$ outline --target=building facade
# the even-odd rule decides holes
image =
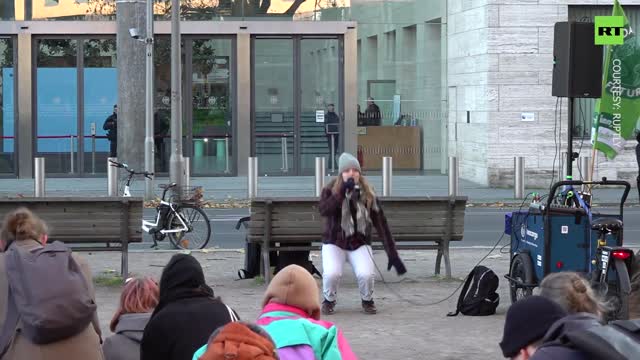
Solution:
[[[567,128],[567,100],[551,97],[553,26],[556,21],[583,21],[611,13],[612,0],[509,1],[505,0],[289,0],[256,1],[226,0],[182,0],[183,130],[184,155],[190,158],[192,176],[239,176],[246,174],[248,156],[257,156],[261,175],[307,175],[313,173],[315,156],[331,157],[331,132],[336,150],[358,153],[366,170],[379,170],[381,156],[393,156],[399,173],[447,173],[447,156],[457,156],[462,178],[490,186],[507,186],[513,183],[513,157],[525,156],[528,185],[545,186],[562,170]],[[48,174],[55,176],[104,176],[109,143],[102,125],[118,101],[116,1],[112,0],[10,0],[0,5],[0,72],[2,148],[0,174],[7,177],[31,177],[34,156],[45,156]],[[154,109],[156,172],[168,171],[171,101],[169,0],[155,1],[155,78]],[[596,177],[633,178],[637,173],[632,141],[624,153],[611,162],[599,155]],[[589,131],[593,101],[577,100],[575,106],[575,147],[583,155],[590,155]],[[640,0],[628,0],[621,2],[633,25],[640,24]],[[330,117],[338,120],[337,130],[327,127]]]

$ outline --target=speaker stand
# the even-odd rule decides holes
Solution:
[[[573,138],[574,116],[574,98],[569,96],[568,101],[569,108],[568,115],[568,130],[567,153],[566,176],[566,180],[573,180],[572,174],[573,166],[573,162],[576,157],[573,151]]]

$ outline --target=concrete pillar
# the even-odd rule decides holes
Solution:
[[[145,44],[131,37],[129,29],[136,28],[140,35],[144,34],[146,18],[145,2],[117,2],[116,10],[117,28],[117,56],[118,78],[118,142],[117,157],[120,162],[126,163],[137,171],[144,170],[145,107]]]
[[[347,31],[344,36],[344,92],[345,110],[344,133],[344,151],[352,154],[356,157],[357,149],[357,111],[358,93],[357,42],[357,30],[354,28]]]
[[[18,43],[18,61],[15,65],[17,69],[18,78],[21,84],[27,84],[30,86],[18,86],[18,117],[17,121],[19,139],[17,140],[18,161],[17,165],[19,178],[33,178],[33,151],[37,149],[37,143],[34,147],[32,104],[32,89],[30,85],[33,84],[32,67],[32,37],[30,33],[21,33],[17,35]]]
[[[236,100],[237,98],[236,132],[235,143],[237,147],[237,151],[233,152],[239,176],[246,176],[248,168],[248,159],[251,155],[251,144],[253,140],[251,137],[251,108],[252,102],[251,93],[251,39],[249,33],[240,32],[237,36],[237,50],[236,54],[237,70],[236,68],[237,79]]]

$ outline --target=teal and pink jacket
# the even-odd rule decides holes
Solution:
[[[305,312],[295,307],[270,302],[263,310],[257,321],[258,325],[262,326],[272,338],[276,346],[280,360],[356,360],[357,358],[351,349],[343,334],[333,323],[309,318]]]

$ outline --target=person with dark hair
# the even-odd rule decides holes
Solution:
[[[93,285],[91,272],[87,262],[75,253],[71,253],[74,277],[83,276],[82,282],[86,283],[85,291],[87,300],[92,302],[94,310],[92,318],[86,318],[89,322],[85,327],[72,335],[53,341],[37,341],[32,338],[34,331],[26,331],[25,323],[18,318],[14,318],[15,327],[12,332],[12,336],[7,343],[0,344],[0,360],[63,360],[72,359],[95,360],[103,360],[103,353],[100,345],[101,341],[101,333],[97,313],[95,309],[95,293]],[[10,280],[18,278],[13,274],[8,273],[11,253],[16,250],[20,253],[31,253],[43,248],[48,239],[47,226],[41,219],[26,208],[19,208],[6,215],[0,232],[2,248],[0,254],[0,343],[5,324],[11,326],[11,317],[6,315],[9,308],[9,288]],[[35,292],[44,292],[37,298],[47,298],[50,304],[72,302],[69,306],[75,310],[78,298],[73,295],[65,293],[60,297],[48,289],[42,287],[31,290]],[[23,304],[25,296],[21,296],[23,302],[14,294],[12,300],[14,304]],[[56,276],[69,276],[69,274],[60,274],[56,272]],[[21,307],[14,305],[19,313]],[[42,310],[48,309],[39,304]],[[35,314],[30,314],[32,319]]]
[[[389,260],[387,269],[394,267],[399,275],[405,274],[406,268],[399,256],[384,213],[371,185],[361,173],[361,168],[357,159],[351,154],[343,153],[338,160],[338,175],[322,191],[318,207],[321,215],[327,217],[322,248],[324,301],[322,307],[323,313],[327,315],[333,314],[337,298],[337,290],[345,261],[349,261],[357,277],[363,311],[367,314],[375,314],[377,310],[373,298],[375,271],[372,248],[372,229],[376,230],[382,241]]]
[[[218,298],[214,296],[214,292],[206,283],[202,268],[198,261],[190,255],[176,254],[171,259],[164,269],[160,281],[159,301],[144,331],[141,346],[141,360],[178,360],[191,359],[196,350],[206,343],[212,333],[218,328],[234,320],[238,315]]]
[[[366,126],[381,126],[382,117],[380,109],[375,102],[373,97],[367,97],[367,107],[364,114],[365,119],[366,123]]]
[[[110,142],[110,152],[109,157],[117,157],[117,116],[118,108],[117,104],[113,106],[113,112],[105,121],[103,125],[103,130],[105,130],[107,138]]]
[[[328,104],[326,113],[325,118],[325,129],[329,151],[329,158],[330,160],[333,153],[335,160],[335,155],[339,154],[338,153],[339,143],[339,138],[340,118],[336,113],[334,104]],[[332,147],[332,135],[333,137],[333,150]]]
[[[140,344],[144,330],[148,322],[152,312],[157,304],[159,299],[159,289],[157,284],[152,278],[146,277],[130,278],[125,281],[125,285],[120,297],[119,306],[110,323],[110,330],[116,334],[106,339],[103,345],[103,349],[106,360],[140,360]]]

